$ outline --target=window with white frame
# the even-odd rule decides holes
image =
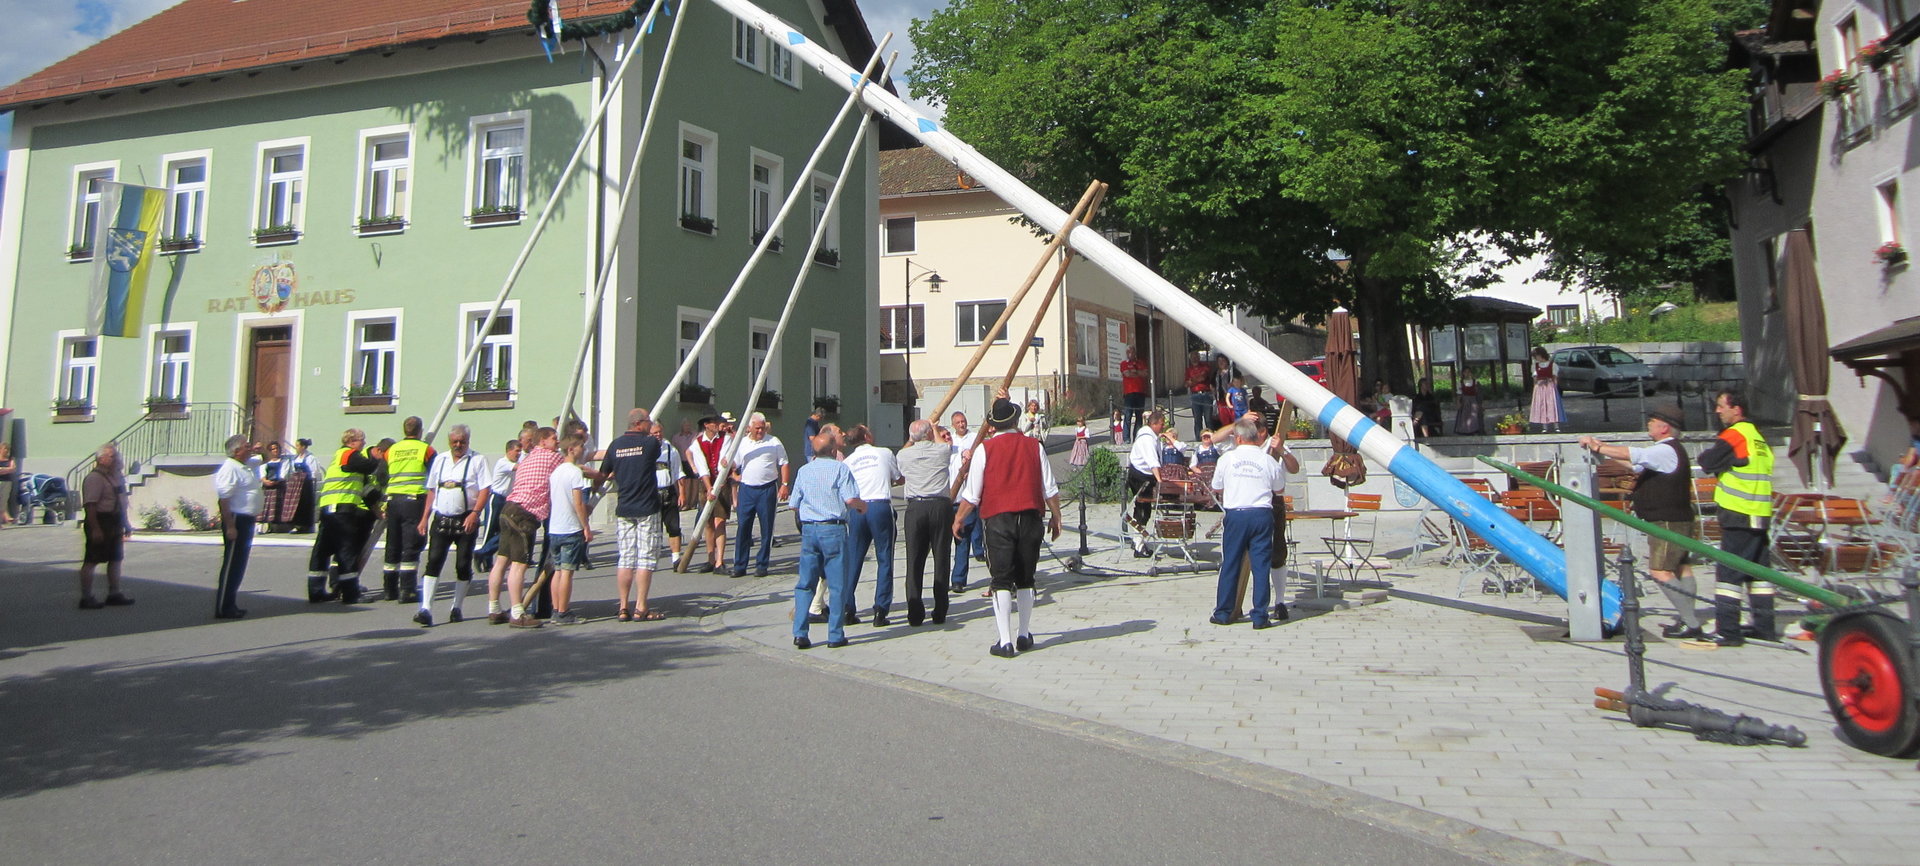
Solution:
[[[1004,300],[959,302],[955,303],[956,345],[976,345],[987,340],[988,331],[1007,308]],[[1007,342],[1007,333],[1004,326],[992,335],[991,343],[1001,344]]]
[[[472,363],[463,375],[462,391],[511,391],[517,386],[517,371],[518,301],[508,301],[500,310],[491,327],[483,331],[492,304],[462,305],[464,324],[460,348],[461,358],[478,341],[480,348]]]
[[[258,229],[298,230],[302,222],[301,218],[306,170],[306,149],[304,145],[268,149],[263,151]]]
[[[364,311],[349,314],[351,347],[347,396],[391,396],[395,394],[400,346],[400,320],[398,311]]]
[[[56,392],[57,405],[92,407],[96,405],[100,339],[77,331],[64,331],[59,335],[59,379]]]
[[[788,48],[779,44],[774,39],[768,39],[766,45],[768,52],[768,72],[776,80],[798,89],[801,84],[793,54]]]
[[[750,382],[758,378],[763,367],[771,363],[772,367],[768,370],[764,390],[776,391],[780,390],[779,375],[780,371],[777,358],[771,354],[775,323],[759,320],[751,320],[749,326],[749,346],[748,353]]]
[[[1578,305],[1548,305],[1547,310],[1547,317],[1550,324],[1559,327],[1565,327],[1579,324],[1580,317]]]
[[[763,70],[761,49],[762,35],[749,22],[736,18],[733,20],[732,39],[732,56],[736,61],[757,71]]]
[[[523,114],[514,114],[500,117],[476,119],[473,124],[474,178],[470,215],[517,214],[524,212],[524,196],[526,180],[527,122]]]
[[[915,253],[916,239],[916,219],[912,216],[886,218],[883,235],[884,255]]]
[[[752,158],[750,181],[750,242],[757,244],[769,229],[781,203],[781,163],[778,158],[755,151]],[[781,233],[775,231],[776,238]]]
[[[207,159],[203,156],[167,160],[165,168],[165,176],[169,191],[163,239],[176,244],[196,243],[204,240],[205,209],[208,189],[208,172]]]
[[[1077,375],[1088,376],[1096,376],[1100,375],[1101,347],[1101,338],[1099,317],[1094,313],[1083,311],[1075,311],[1073,317],[1073,356]]]
[[[811,354],[813,397],[817,399],[827,396],[839,396],[839,337],[832,332],[815,330],[813,334]]]
[[[112,167],[83,168],[76,172],[73,221],[70,244],[78,250],[92,250],[101,218],[102,196],[105,184],[114,180],[115,171]]]
[[[909,349],[920,350],[925,349],[925,304],[916,304],[909,306],[886,306],[881,308],[880,348],[882,352],[904,352]]]
[[[810,229],[817,231],[822,224],[826,226],[820,246],[821,250],[833,250],[837,256],[840,245],[838,219],[838,207],[828,208],[836,180],[828,175],[815,174],[811,182],[811,216]]]
[[[194,335],[191,329],[157,329],[151,333],[151,357],[152,379],[149,395],[152,399],[182,402],[186,401],[191,380]]]
[[[701,334],[708,326],[712,318],[712,312],[682,307],[678,309],[676,329],[677,344],[676,363],[684,363],[692,352]],[[708,341],[690,368],[684,381],[689,384],[711,387],[713,383],[712,375],[714,371],[712,341]]]
[[[361,227],[390,225],[404,220],[408,213],[410,162],[410,134],[403,132],[369,137],[365,140],[362,155],[364,165],[362,181],[362,199],[359,216]]]
[[[714,133],[683,124],[681,128],[679,191],[680,221],[684,228],[711,234],[714,230],[715,174],[717,137]]]

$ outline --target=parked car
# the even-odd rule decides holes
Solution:
[[[1311,379],[1316,383],[1324,387],[1327,383],[1326,364],[1324,357],[1309,360],[1292,362],[1292,366]]]
[[[1643,383],[1649,391],[1654,389],[1652,370],[1636,357],[1614,346],[1581,346],[1556,350],[1551,357],[1557,369],[1561,390],[1566,391],[1585,391],[1597,394],[1621,391],[1634,392],[1636,383]]]

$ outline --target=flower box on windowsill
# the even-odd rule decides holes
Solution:
[[[476,389],[462,392],[461,397],[463,404],[480,403],[495,403],[509,401],[512,393],[510,389]]]
[[[776,391],[764,391],[758,397],[755,404],[755,409],[769,411],[777,411],[781,408],[782,400],[781,394]]]
[[[349,406],[359,407],[376,406],[391,406],[395,400],[392,394],[373,394],[371,395],[352,395],[347,398]]]
[[[702,385],[684,384],[680,388],[678,394],[678,402],[683,404],[696,405],[711,405],[713,400],[713,390]]]
[[[65,405],[57,404],[53,407],[54,415],[61,418],[72,418],[78,416],[92,416],[95,408],[89,404],[82,403]]]
[[[836,249],[829,249],[823,248],[816,251],[813,257],[814,261],[823,265],[837,268],[840,263],[840,252]]]
[[[172,419],[182,419],[188,417],[187,404],[183,401],[150,399],[146,404],[146,418],[165,420]]]
[[[198,237],[171,238],[167,237],[161,239],[158,243],[159,252],[164,254],[190,253],[199,251],[203,245]]]
[[[96,419],[91,407],[87,407],[83,412],[69,414],[65,412],[57,411],[51,421],[56,424],[91,423]]]
[[[468,216],[468,222],[471,227],[512,224],[520,222],[524,214],[520,209],[512,209],[475,211]]]
[[[830,395],[826,396],[816,397],[813,404],[814,408],[818,409],[827,414],[837,414],[840,409],[840,400],[837,396]]]
[[[681,227],[686,230],[711,236],[716,233],[716,224],[712,218],[689,214],[684,214],[679,221]]]
[[[783,239],[777,235],[772,238],[767,247],[769,251],[777,253],[782,251],[783,247]],[[756,232],[752,238],[752,243],[757,246],[765,236],[765,231],[760,232]]]
[[[406,226],[406,221],[398,218],[371,220],[364,219],[357,224],[356,229],[357,234],[362,237],[403,233]]]
[[[70,247],[66,254],[68,260],[75,263],[88,262],[92,260],[93,256],[92,248]]]
[[[253,243],[257,246],[281,245],[295,243],[300,236],[300,232],[290,227],[279,226],[256,229],[253,235]]]

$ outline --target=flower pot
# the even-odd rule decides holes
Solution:
[[[1497,433],[1501,435],[1520,435],[1526,433],[1524,425],[1504,425],[1497,428]]]
[[[1288,440],[1302,440],[1310,438],[1310,433],[1303,431],[1289,430],[1284,437]]]
[[[391,405],[394,399],[392,395],[356,395],[347,397],[349,406],[382,406]]]
[[[470,225],[492,225],[518,222],[524,214],[518,210],[511,210],[491,213],[473,214],[468,217]]]

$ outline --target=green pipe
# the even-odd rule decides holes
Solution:
[[[1664,539],[1700,556],[1759,579],[1767,581],[1795,594],[1835,608],[1850,607],[1854,602],[1845,596],[1725,552],[1702,542],[1670,531],[1558,484],[1536,477],[1513,466],[1486,456],[1478,456],[1479,460],[1508,474],[1654,537]]]

